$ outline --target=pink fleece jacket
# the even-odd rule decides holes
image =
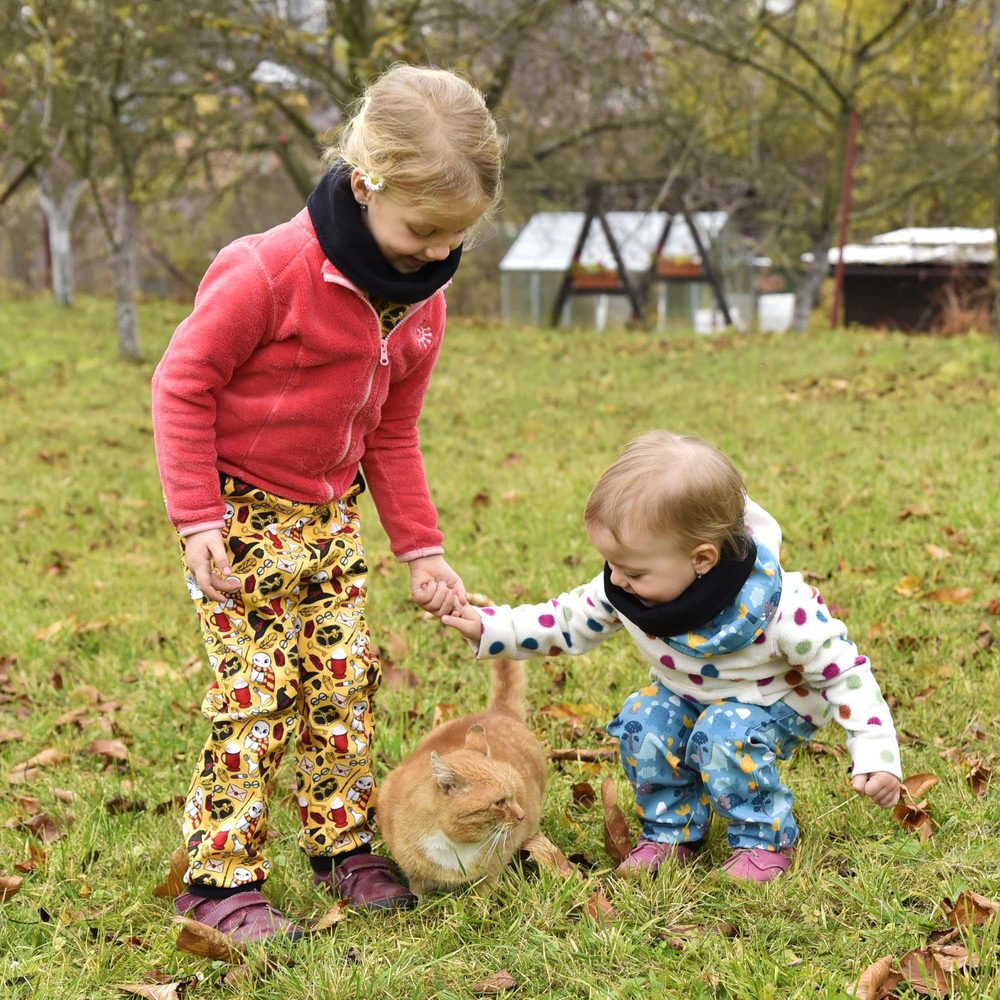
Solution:
[[[220,496],[218,469],[280,496],[313,503],[330,501],[347,491],[361,466],[395,556],[404,561],[444,551],[420,453],[417,423],[444,332],[446,310],[443,289],[411,307],[386,338],[382,338],[378,316],[364,294],[325,258],[305,209],[289,221],[266,232],[238,239],[220,252],[201,282],[191,315],[180,324],[154,374],[152,388],[154,441],[168,515],[181,535],[224,525],[224,505]]]

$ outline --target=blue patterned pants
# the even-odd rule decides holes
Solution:
[[[817,728],[781,701],[766,708],[730,700],[707,705],[680,697],[656,681],[629,696],[618,716],[606,727],[609,734],[618,738],[623,767],[635,791],[637,812],[643,821],[643,838],[659,842],[694,843],[707,836],[713,810],[729,822],[728,841],[735,848],[779,849],[793,845],[799,833],[792,812],[792,793],[780,780],[776,761],[789,758],[797,747],[812,736]]]

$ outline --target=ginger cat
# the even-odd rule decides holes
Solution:
[[[388,774],[378,791],[377,820],[387,846],[409,880],[411,890],[418,896],[434,888],[448,889],[477,881],[494,882],[524,841],[539,830],[546,775],[545,758],[536,738],[525,725],[524,666],[519,661],[497,660],[493,662],[493,686],[491,702],[486,711],[452,720],[433,729],[407,758]]]

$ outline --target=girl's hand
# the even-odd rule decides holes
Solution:
[[[857,773],[852,777],[852,785],[857,793],[870,797],[878,805],[883,808],[891,808],[896,805],[899,800],[901,783],[895,776],[887,772]]]
[[[478,646],[483,630],[481,614],[477,608],[467,603],[456,607],[451,613],[444,614],[441,618],[442,624],[456,629],[467,639]]]
[[[184,540],[185,562],[202,593],[210,599],[224,603],[228,600],[228,595],[223,591],[234,591],[240,588],[240,580],[233,573],[226,550],[221,529],[210,529],[186,536]]]
[[[464,585],[458,575],[441,556],[429,556],[409,561],[411,596],[412,600],[423,608],[438,616],[455,607],[465,604],[467,600],[467,593]]]

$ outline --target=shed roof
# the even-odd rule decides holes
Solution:
[[[933,263],[950,264],[973,263],[991,263],[995,258],[995,235],[993,229],[958,227],[912,227],[875,235],[868,244],[844,244],[844,263],[866,265],[899,265]],[[828,262],[835,266],[841,254],[838,247],[828,250]]]
[[[499,264],[501,271],[566,271],[570,265],[574,249],[586,217],[585,212],[542,212],[532,215]],[[649,269],[652,254],[668,218],[666,212],[607,212],[605,216],[622,256],[627,270],[640,272]],[[583,265],[599,265],[611,270],[617,266],[602,227],[596,218],[591,225],[580,259]],[[696,246],[684,217],[678,214],[674,219],[662,254],[667,257],[696,256]],[[693,213],[693,219],[704,245],[709,247],[729,220],[726,211]]]

